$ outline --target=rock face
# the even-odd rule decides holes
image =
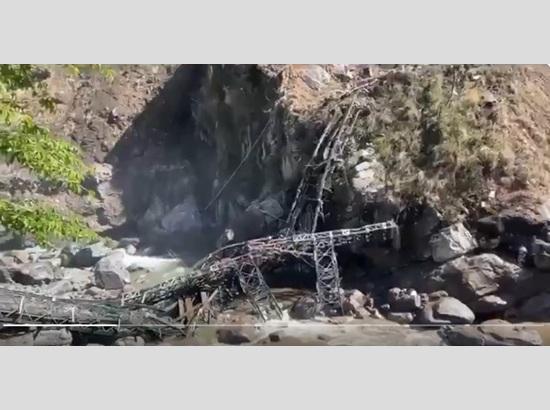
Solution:
[[[110,290],[113,289],[123,289],[124,285],[130,283],[130,274],[125,266],[124,260],[125,254],[121,249],[120,251],[116,251],[105,257],[100,260],[97,263],[94,269],[94,274],[96,285],[104,289]]]
[[[169,233],[182,232],[182,233],[191,231],[202,227],[200,214],[194,196],[188,196],[182,203],[175,206],[162,218],[160,223],[162,228]]]
[[[482,323],[480,327],[455,327],[451,326],[441,330],[440,334],[450,345],[469,346],[537,346],[542,345],[542,340],[539,334],[535,330],[531,330],[524,326],[518,325],[514,325],[506,321],[498,319],[494,319]]]
[[[414,321],[419,324],[470,324],[475,320],[475,316],[471,309],[460,301],[452,297],[444,297],[437,301],[428,303],[421,312],[418,313]]]
[[[430,242],[433,260],[436,262],[444,262],[465,254],[471,251],[477,247],[477,243],[469,231],[464,226],[462,223],[457,223],[446,228],[431,237]]]

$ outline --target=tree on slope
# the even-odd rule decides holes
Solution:
[[[90,172],[83,160],[78,147],[55,136],[46,128],[39,125],[27,111],[21,97],[21,93],[30,92],[32,98],[38,101],[42,109],[51,111],[55,110],[55,103],[48,93],[47,87],[40,75],[40,68],[34,65],[0,65],[0,157],[9,163],[17,163],[30,169],[40,177],[59,187],[78,195],[83,193],[83,181]],[[0,225],[9,230],[22,234],[31,234],[39,243],[47,244],[56,239],[87,240],[95,239],[97,235],[77,216],[64,214],[50,207],[35,201],[16,201],[9,198],[0,198]],[[78,72],[79,66],[71,65],[67,67]]]

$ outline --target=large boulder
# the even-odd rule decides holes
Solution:
[[[548,216],[543,212],[530,210],[523,208],[521,210],[511,209],[502,211],[499,215],[495,215],[482,218],[477,223],[476,229],[478,238],[481,246],[486,249],[493,249],[497,247],[510,251],[515,255],[521,247],[526,248],[530,254],[532,250],[533,238],[547,239],[548,231]]]
[[[384,188],[385,184],[384,178],[385,174],[385,170],[383,165],[377,158],[375,149],[372,147],[368,147],[359,153],[359,160],[363,160],[354,166],[355,175],[352,180],[352,185],[356,192],[370,199],[377,193]]]
[[[94,276],[96,284],[99,287],[107,290],[118,289],[123,289],[124,285],[129,284],[131,281],[129,272],[126,268],[125,258],[125,254],[124,250],[117,250],[98,261],[94,268]]]
[[[459,300],[452,297],[444,297],[437,301],[428,303],[417,315],[415,318],[415,322],[419,324],[470,324],[475,320],[475,316],[471,309]]]
[[[45,262],[29,263],[21,265],[14,269],[11,276],[14,282],[26,285],[40,285],[47,284],[59,278],[53,265],[50,262],[46,261]]]
[[[62,279],[41,287],[40,292],[45,294],[49,296],[64,296],[74,290],[73,284],[68,280]]]
[[[289,311],[289,314],[292,319],[302,320],[311,319],[316,315],[317,311],[317,304],[315,299],[309,296],[305,296],[298,299],[292,306]]]
[[[187,232],[201,227],[201,217],[194,196],[188,196],[184,201],[171,209],[161,220],[161,225],[164,230],[169,233],[180,232]]]
[[[81,269],[75,268],[61,268],[60,272],[64,280],[68,281],[72,284],[74,288],[79,289],[84,289],[89,287],[93,285],[94,281],[94,275],[92,271],[88,270]]]
[[[522,269],[516,265],[505,261],[493,254],[482,254],[473,256],[463,256],[448,262],[438,268],[423,276],[420,281],[427,292],[438,290],[444,290],[451,296],[459,299],[471,307],[475,307],[478,300],[488,295],[505,293],[512,294],[517,291],[518,285],[522,287],[532,280],[533,276],[531,272]]]
[[[419,294],[413,289],[405,289],[393,288],[388,291],[388,300],[391,310],[395,312],[412,312],[419,309],[421,306],[421,298]]]
[[[86,246],[78,250],[71,259],[70,266],[78,268],[83,267],[89,267],[93,266],[102,258],[108,255],[112,250],[104,244],[99,242]]]
[[[503,312],[509,308],[511,304],[507,297],[503,297],[496,295],[486,295],[471,303],[474,312],[482,314],[490,314]]]
[[[440,332],[445,341],[450,345],[471,346],[538,346],[542,344],[542,340],[540,336],[536,331],[520,325],[514,325],[506,321],[499,319],[494,319],[483,322],[479,327],[459,326],[452,326],[446,327]]]
[[[94,165],[94,169],[95,188],[98,194],[98,197],[101,203],[97,210],[98,222],[103,225],[108,225],[116,227],[121,226],[126,220],[126,218],[122,201],[122,192],[112,182],[113,171],[111,165],[104,163],[99,163]]]
[[[443,262],[463,255],[473,250],[477,247],[476,241],[468,230],[464,226],[462,223],[457,223],[445,228],[438,233],[433,235],[430,240],[431,249],[432,253],[432,257],[435,262]]]

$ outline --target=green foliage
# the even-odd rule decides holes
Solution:
[[[10,230],[22,234],[30,234],[34,236],[38,242],[44,245],[50,245],[52,240],[59,239],[70,239],[76,241],[92,241],[98,239],[98,235],[76,216],[63,215],[51,207],[41,205],[31,201],[16,203],[6,200],[0,199],[0,224]]]
[[[83,192],[82,183],[91,170],[86,166],[77,147],[56,137],[47,128],[37,125],[32,117],[27,113],[20,97],[21,93],[30,92],[32,97],[38,100],[42,108],[53,111],[55,107],[53,99],[49,96],[46,84],[43,80],[43,70],[34,65],[0,65],[0,154],[9,162],[16,162],[29,168],[43,178],[77,193]],[[63,237],[75,239],[90,239],[94,233],[75,217],[69,217],[59,214],[53,209],[40,206],[34,203],[15,204],[6,200],[0,200],[0,224],[16,232],[33,234],[38,240],[44,243],[50,238]]]
[[[487,180],[494,176],[503,165],[498,140],[493,133],[491,121],[482,114],[480,105],[463,97],[468,85],[462,72],[445,73],[432,68],[428,72],[407,74],[389,80],[379,89],[366,125],[368,139],[374,143],[387,172],[386,179],[391,188],[407,201],[416,202],[427,202],[439,209],[448,218],[452,220],[478,206],[487,193]]]
[[[0,153],[5,155],[9,162],[16,161],[23,165],[28,167],[42,177],[55,183],[62,184],[72,191],[77,193],[81,192],[83,180],[89,172],[88,168],[83,162],[77,148],[69,143],[52,136],[48,130],[35,124],[31,117],[0,106]]]

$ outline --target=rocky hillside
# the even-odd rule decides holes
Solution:
[[[1,195],[17,198],[38,198],[80,214],[90,226],[131,253],[180,256],[189,264],[223,243],[228,228],[236,242],[279,232],[291,206],[299,180],[318,139],[335,112],[344,112],[352,103],[358,110],[345,151],[330,185],[321,229],[346,228],[395,218],[401,229],[402,247],[399,251],[355,246],[341,251],[340,262],[346,289],[357,289],[365,298],[348,294],[351,312],[380,311],[386,318],[402,323],[475,323],[485,320],[544,320],[550,317],[550,283],[546,271],[550,271],[549,203],[550,155],[550,67],[544,66],[239,65],[162,66],[115,66],[113,79],[94,72],[71,76],[61,67],[49,66],[46,81],[58,105],[54,113],[35,112],[38,120],[61,136],[78,143],[96,175],[86,183],[96,195],[79,197],[55,190],[17,165],[1,164],[0,185]],[[116,269],[96,264],[110,253],[101,248],[82,251],[89,256],[85,263],[74,262],[79,249],[53,252],[54,264],[43,269],[31,265],[47,256],[6,254],[4,280],[14,286],[49,286],[63,280],[69,297],[82,297],[88,288],[119,291],[130,287],[129,264],[115,261]],[[82,269],[87,282],[82,287],[66,276],[66,269]],[[451,334],[452,340],[477,340],[485,335]],[[11,251],[29,244],[11,242],[6,233],[3,246]]]

